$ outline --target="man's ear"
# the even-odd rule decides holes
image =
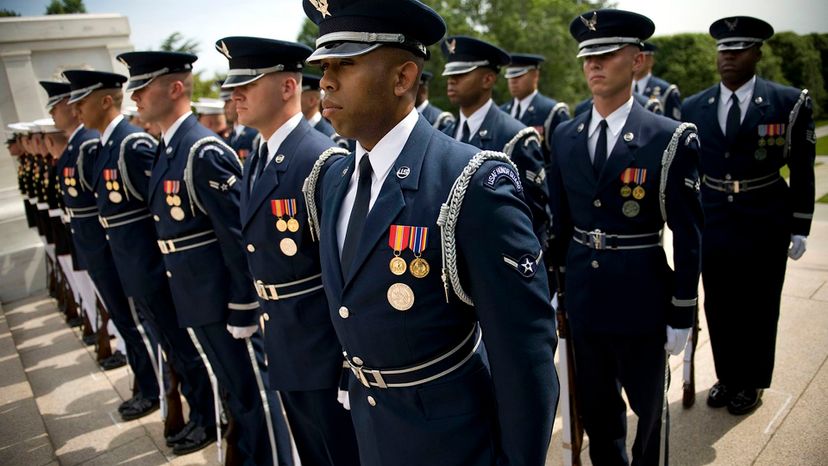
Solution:
[[[484,89],[488,90],[494,87],[497,80],[498,75],[495,71],[487,69],[485,73],[483,74],[482,78],[482,82]]]
[[[639,51],[633,57],[633,67],[632,67],[634,75],[640,71],[644,65],[645,57],[643,53]]]
[[[397,67],[396,78],[394,90],[396,96],[401,96],[410,92],[416,85],[417,89],[419,85],[419,70],[417,64],[412,61],[407,61]]]

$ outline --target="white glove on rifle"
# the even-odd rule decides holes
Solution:
[[[671,356],[679,355],[685,348],[690,334],[691,328],[675,329],[668,325],[666,328],[666,333],[667,339],[664,348]]]
[[[806,249],[807,237],[802,235],[791,235],[791,245],[788,252],[788,256],[794,260],[798,260],[805,253]]]
[[[349,395],[347,391],[342,390],[338,390],[338,393],[337,400],[346,410],[350,410],[350,408]]]
[[[248,338],[255,334],[259,327],[258,325],[247,326],[245,327],[240,327],[228,325],[226,327],[229,333],[236,339],[241,339]]]

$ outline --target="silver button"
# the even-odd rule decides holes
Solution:
[[[341,318],[346,319],[348,318],[350,314],[348,308],[344,306],[343,306],[339,308],[339,314]]]
[[[362,366],[363,364],[363,360],[360,359],[362,358],[357,357],[353,357],[352,360],[353,363],[359,366]]]
[[[591,260],[591,266],[596,269],[599,268],[599,262],[597,260],[593,260],[592,262]]]
[[[732,195],[728,195],[727,198],[728,202],[733,202],[734,199]]]
[[[601,203],[600,199],[595,199],[593,203],[594,206],[597,207],[601,207],[602,203]]]
[[[730,157],[730,153],[729,152],[725,152],[724,155],[725,158],[729,158]]]
[[[165,151],[166,154],[170,154],[172,151],[172,147],[167,147]]]
[[[255,246],[252,244],[248,244],[246,248],[248,252],[252,253],[255,252]]]
[[[269,321],[269,314],[267,313],[263,313],[262,317],[264,321]]]
[[[158,222],[160,221],[160,217],[157,215],[153,215],[153,217],[154,221]]]
[[[367,400],[370,406],[374,407],[377,404],[375,399],[371,396],[369,396],[368,395]]]
[[[94,193],[94,197],[97,198],[98,198],[98,193],[96,193],[98,192]]]
[[[170,278],[172,277],[172,273],[168,270],[166,272],[167,277]]]
[[[74,235],[75,231],[72,227],[71,232],[72,233],[73,233]]]
[[[110,238],[108,234],[105,235],[106,240],[109,240]]]
[[[726,174],[725,177],[726,180],[731,180],[731,176],[730,174]]]

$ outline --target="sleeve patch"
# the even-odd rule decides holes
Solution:
[[[816,144],[816,135],[815,130],[810,129],[806,131],[805,138],[808,143],[812,144]]]
[[[502,255],[504,263],[521,275],[526,278],[530,278],[533,277],[540,266],[543,253],[540,251],[537,256],[530,254],[525,254],[518,259],[515,259],[505,254]]]
[[[518,175],[509,167],[498,165],[492,169],[486,177],[484,184],[491,189],[496,189],[496,185],[500,180],[505,178],[511,181],[516,188],[518,192],[522,192],[523,188]]]
[[[214,189],[225,192],[236,183],[237,179],[235,175],[231,175],[225,182],[220,182],[212,180],[209,181],[209,186]]]
[[[201,148],[200,149],[198,155],[199,159],[203,158],[205,154],[209,151],[213,151],[216,152],[220,154],[224,154],[225,152],[222,148],[217,145],[212,144],[208,144]]]
[[[139,147],[141,146],[145,146],[149,148],[153,148],[153,142],[148,139],[140,138],[142,139],[137,139],[131,146],[133,150],[135,150]]]

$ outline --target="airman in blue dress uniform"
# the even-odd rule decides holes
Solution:
[[[574,346],[575,383],[593,465],[629,464],[626,447],[626,407],[621,394],[622,386],[638,421],[631,464],[658,465],[660,453],[666,457],[666,378],[669,374],[665,351],[675,355],[684,349],[693,320],[698,287],[701,216],[697,168],[698,138],[693,127],[651,113],[633,102],[631,81],[642,61],[641,42],[651,36],[655,28],[651,20],[636,13],[610,9],[587,12],[573,19],[569,30],[579,44],[584,73],[594,99],[593,109],[560,125],[552,137],[552,191],[554,227],[553,263],[565,269],[566,307]],[[675,270],[670,269],[660,240],[665,223],[672,229]]]
[[[186,454],[205,447],[214,440],[213,401],[206,369],[186,331],[179,327],[162,257],[157,245],[158,237],[146,203],[149,182],[158,142],[153,137],[127,122],[120,111],[123,95],[122,88],[98,89],[102,83],[115,82],[126,83],[126,76],[100,71],[68,70],[63,73],[75,89],[70,100],[79,110],[86,124],[98,130],[101,135],[95,165],[89,165],[87,170],[97,203],[100,223],[104,227],[124,291],[130,299],[136,326],[140,325],[139,316],[149,328],[154,338],[162,347],[175,372],[181,379],[183,392],[189,404],[190,421],[182,431],[167,432],[167,442],[175,454]]]
[[[644,65],[637,73],[634,77],[633,84],[633,89],[634,93],[640,94],[649,101],[655,100],[659,101],[664,115],[677,121],[681,121],[681,98],[679,89],[675,84],[671,84],[659,77],[652,75],[652,71],[655,59],[655,54],[658,49],[658,47],[651,43],[645,41],[643,50],[644,58]]]
[[[228,394],[227,405],[239,431],[237,447],[242,464],[270,464],[278,451],[278,464],[292,464],[289,448],[275,448],[272,444],[274,428],[280,428],[281,408],[270,392],[264,400],[259,394],[267,392],[267,381],[258,322],[259,307],[242,244],[239,208],[241,164],[235,152],[216,135],[199,124],[190,110],[192,83],[192,63],[198,58],[191,54],[171,52],[127,52],[118,57],[131,71],[128,86],[144,120],[158,124],[163,130],[149,184],[147,202],[153,216],[180,326],[186,327],[205,364]]]
[[[553,357],[557,339],[540,245],[534,233],[522,177],[505,154],[483,151],[459,142],[437,130],[413,107],[428,46],[440,41],[447,27],[440,16],[419,0],[399,0],[390,8],[383,0],[305,1],[305,13],[320,27],[317,48],[307,61],[322,67],[323,113],[341,135],[358,140],[356,151],[329,163],[323,175],[314,169],[307,182],[308,211],[319,239],[323,282],[334,327],[354,376],[348,389],[362,466],[545,464],[558,393]],[[441,255],[446,260],[440,273]]]
[[[120,405],[118,411],[125,420],[136,419],[152,412],[159,407],[159,388],[150,355],[132,317],[128,301],[105,232],[98,220],[99,213],[91,182],[98,155],[100,132],[79,124],[76,129],[70,133],[65,153],[58,159],[57,170],[60,176],[64,204],[69,216],[72,229],[72,239],[75,247],[80,268],[87,270],[114,324],[124,341],[126,348],[126,358],[135,375],[136,391],[133,397]],[[126,79],[122,77],[101,82],[100,89],[120,89]],[[72,88],[70,83],[70,92],[52,105],[70,105]],[[79,115],[82,123],[84,115]]]
[[[438,130],[443,131],[449,126],[454,125],[456,119],[450,112],[444,111],[429,102],[429,85],[434,75],[427,71],[423,71],[421,75],[419,87],[415,104],[416,109]]]
[[[225,141],[236,152],[243,163],[249,155],[253,153],[258,145],[257,142],[258,131],[253,128],[247,127],[238,122],[238,115],[236,110],[235,103],[232,99],[230,91],[221,89],[225,80],[215,81],[220,90],[220,99],[224,101],[224,113],[228,125],[232,126],[232,130],[229,136]]]
[[[525,198],[531,209],[534,229],[540,243],[546,247],[550,220],[548,203],[549,191],[540,135],[533,129],[501,111],[493,102],[491,96],[500,68],[510,63],[510,56],[497,46],[478,39],[464,36],[453,36],[445,39],[440,46],[447,61],[442,75],[447,77],[447,93],[451,102],[460,106],[460,117],[454,126],[447,128],[445,132],[457,140],[470,144],[482,150],[501,151],[507,154],[519,169],[523,185]]]
[[[761,44],[773,35],[773,27],[761,19],[739,16],[720,19],[710,26],[710,34],[717,40],[718,56],[717,61],[721,82],[685,100],[682,111],[684,119],[697,125],[703,141],[700,160],[702,198],[705,216],[702,257],[702,274],[705,292],[705,307],[718,382],[711,388],[707,402],[712,407],[726,407],[735,415],[750,413],[760,404],[762,389],[770,386],[773,371],[777,325],[782,290],[788,258],[798,260],[805,251],[814,209],[815,184],[814,177],[815,137],[811,98],[807,91],[781,85],[756,76],[756,67],[762,55]],[[779,169],[786,165],[791,169],[788,183],[780,176]]]
[[[318,245],[312,236],[302,195],[303,184],[320,154],[334,146],[333,141],[312,127],[301,110],[304,84],[301,72],[312,50],[303,44],[253,37],[227,37],[218,41],[215,47],[229,59],[230,73],[222,88],[233,92],[240,123],[258,130],[263,137],[260,148],[246,161],[241,186],[241,224],[250,271],[253,276],[265,323],[264,335],[271,389],[279,390],[301,462],[310,465],[359,465],[354,429],[349,414],[337,400],[339,384],[343,371],[343,357],[330,318],[322,284]]]

